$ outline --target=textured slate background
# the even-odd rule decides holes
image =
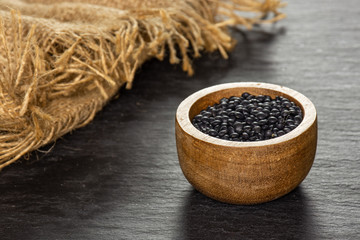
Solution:
[[[244,35],[235,33],[239,43],[227,62],[217,54],[204,55],[201,59],[194,62],[196,75],[189,79],[179,67],[156,61],[147,62],[138,72],[133,90],[129,91],[122,90],[118,99],[112,101],[95,119],[91,124],[59,139],[50,153],[33,153],[29,160],[14,164],[0,172],[0,239],[360,239],[360,233],[360,92],[360,2],[356,0],[339,1],[321,0],[315,1],[291,1],[286,10],[288,18],[272,27],[266,28],[267,33],[258,31]],[[237,206],[216,202],[195,191],[184,178],[177,161],[174,133],[174,116],[178,104],[191,93],[211,85],[237,81],[259,81],[284,85],[302,93],[312,100],[318,110],[319,138],[316,158],[310,174],[297,189],[280,199],[264,204],[252,206]]]

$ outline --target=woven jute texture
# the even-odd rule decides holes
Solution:
[[[42,146],[54,141],[61,136],[90,122],[98,111],[115,95],[122,85],[130,90],[137,68],[145,61],[151,58],[163,60],[166,56],[172,64],[181,64],[184,71],[192,75],[191,59],[198,57],[202,51],[211,52],[217,50],[227,59],[227,53],[235,44],[228,32],[227,27],[239,24],[249,28],[254,24],[277,21],[285,16],[277,10],[284,5],[278,0],[204,0],[85,0],[64,1],[50,0],[0,0],[0,169],[14,162],[26,154]],[[267,13],[272,14],[268,20],[263,19]]]

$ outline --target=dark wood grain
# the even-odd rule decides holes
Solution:
[[[59,139],[50,153],[33,153],[30,157],[3,170],[0,174],[0,239],[359,239],[360,233],[360,72],[360,3],[356,0],[339,1],[324,0],[320,1],[291,1],[286,9],[289,18],[267,29],[268,33],[259,31],[243,34],[235,33],[239,43],[227,62],[217,54],[204,55],[201,59],[194,62],[196,75],[190,79],[178,66],[172,66],[165,62],[149,61],[138,71],[132,91],[120,91],[120,97],[110,102],[91,124]],[[178,164],[174,132],[174,119],[177,106],[186,97],[197,90],[216,84],[238,81],[258,81],[284,85],[300,92],[312,100],[318,111],[319,140],[315,162],[308,176],[298,188],[280,199],[264,204],[252,206],[239,206],[224,204],[210,199],[195,191],[185,179]]]

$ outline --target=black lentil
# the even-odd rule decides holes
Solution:
[[[255,96],[246,92],[239,96],[232,96],[229,98],[223,98],[217,103],[212,106],[208,106],[192,119],[193,126],[202,132],[214,137],[226,140],[239,141],[256,141],[265,140],[281,136],[293,130],[301,123],[303,116],[301,108],[287,98],[281,96],[277,96],[273,99],[267,95],[261,95]]]

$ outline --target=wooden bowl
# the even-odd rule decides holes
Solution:
[[[288,88],[272,84],[262,83],[242,82],[217,85],[199,91],[186,98],[179,106],[176,113],[176,141],[179,160],[182,171],[189,182],[199,191],[209,197],[223,202],[235,204],[255,204],[270,201],[289,193],[305,179],[313,163],[316,151],[317,139],[317,116],[315,107],[310,100],[300,93]],[[254,95],[269,95],[273,98],[277,96],[283,96],[296,103],[303,110],[303,120],[298,127],[283,136],[267,140],[252,142],[240,142],[224,140],[209,136],[196,129],[190,120],[202,110],[218,102],[222,97],[240,96],[244,91]]]

